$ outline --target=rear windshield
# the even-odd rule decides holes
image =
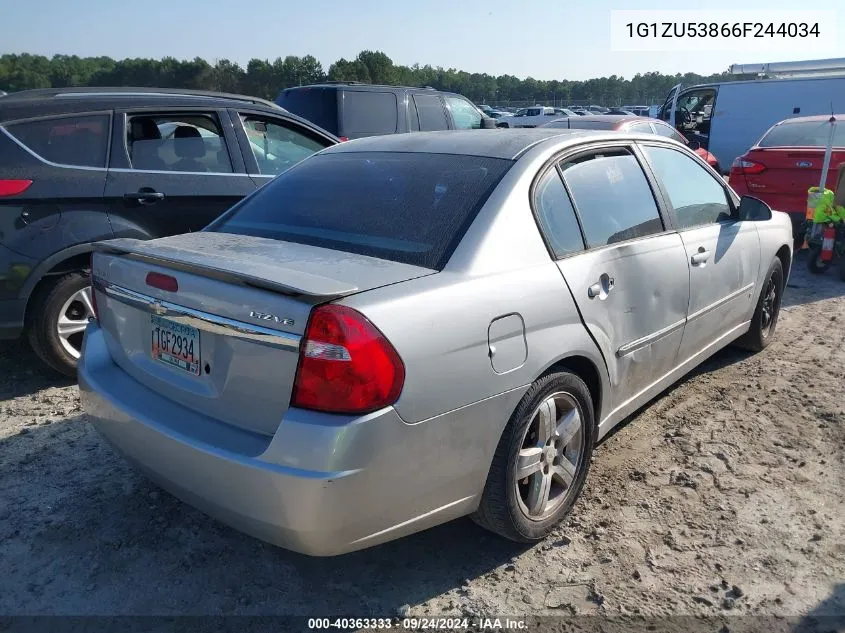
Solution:
[[[334,88],[315,88],[308,87],[283,90],[275,102],[287,110],[310,121],[333,134],[338,136],[338,91]]]
[[[510,160],[471,156],[421,153],[344,152],[315,155],[282,174],[208,228],[208,230],[269,238],[351,252],[438,270],[443,268],[480,208],[512,164]]]
[[[615,129],[616,121],[611,120],[607,121],[585,120],[572,118],[570,121],[570,129],[585,129],[608,130]]]
[[[828,142],[831,124],[826,121],[801,121],[803,122],[785,123],[772,128],[757,144],[761,147],[810,147],[817,146],[826,147]],[[836,122],[834,131],[833,146],[838,147],[845,147],[845,126]]]

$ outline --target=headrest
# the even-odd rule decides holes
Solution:
[[[199,158],[205,156],[206,150],[202,137],[199,132],[195,127],[187,126],[178,126],[175,130],[173,135],[176,155],[182,158]]]

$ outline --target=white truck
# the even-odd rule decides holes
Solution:
[[[553,107],[535,106],[519,109],[513,116],[503,116],[496,119],[496,123],[497,127],[512,128],[531,128],[538,127],[555,119],[566,115],[558,113]]]
[[[828,114],[845,111],[845,58],[813,61],[733,65],[730,69],[731,74],[756,74],[761,77],[776,77],[772,78],[698,85],[682,89],[680,83],[671,89],[657,116],[676,127],[695,146],[700,147],[715,155],[723,172],[727,174],[734,160],[746,152],[773,124],[790,117]]]

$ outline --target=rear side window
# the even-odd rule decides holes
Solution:
[[[277,177],[208,229],[215,231],[263,237],[351,252],[434,269],[442,269],[479,210],[502,177],[513,163],[508,160],[471,156],[417,153],[340,153],[317,154]]]
[[[612,130],[615,128],[616,123],[612,121],[606,121],[586,120],[572,118],[570,121],[570,129],[589,129]]]
[[[398,109],[396,95],[392,92],[356,91],[343,91],[343,101],[342,110],[343,116],[342,135],[350,138],[397,133]]]
[[[418,112],[420,127],[420,131],[427,131],[444,130],[448,129],[448,123],[443,105],[439,96],[435,95],[431,95],[415,94],[413,98],[417,108]]]
[[[338,95],[339,91],[335,88],[320,88],[304,87],[284,90],[277,99],[276,103],[290,112],[302,117],[335,135],[339,135],[338,106]]]
[[[109,115],[98,114],[69,117],[64,117],[10,124],[5,126],[8,132],[21,143],[44,159],[58,164],[75,166],[106,167],[106,158],[109,141]]]
[[[663,226],[653,194],[646,178],[636,158],[625,150],[606,154],[599,154],[577,159],[561,165],[566,183],[572,194],[589,248],[598,247],[662,232]]]
[[[132,116],[128,119],[126,144],[132,168],[137,170],[206,173],[231,173],[234,169],[216,115],[180,113],[168,115],[144,115]]]
[[[537,184],[534,191],[534,207],[537,219],[553,253],[558,258],[583,250],[584,245],[574,209],[557,171],[551,168],[540,180]]]
[[[826,147],[828,142],[831,124],[826,121],[801,121],[803,122],[787,123],[778,125],[769,130],[757,144],[761,147]],[[836,122],[833,140],[833,147],[845,147],[845,126]]]
[[[658,122],[653,123],[654,129],[657,134],[680,142],[686,145],[686,139],[671,126]]]

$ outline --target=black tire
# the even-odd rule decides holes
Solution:
[[[498,124],[497,123],[497,127],[506,129],[509,128],[509,124],[507,122],[503,122]]]
[[[813,274],[822,274],[826,272],[829,267],[829,262],[825,262],[821,260],[821,255],[822,249],[821,245],[810,246],[808,253],[808,259],[807,263],[809,272]]]
[[[64,349],[57,328],[60,312],[68,300],[81,290],[91,285],[88,273],[73,272],[43,284],[37,289],[28,306],[28,314],[27,331],[31,347],[40,359],[53,369],[69,377],[76,377],[76,359]],[[81,345],[81,335],[74,337],[74,344],[77,340]]]
[[[577,376],[568,372],[548,374],[535,382],[521,400],[508,423],[497,446],[479,507],[471,517],[477,524],[510,540],[526,543],[536,542],[546,537],[569,512],[580,494],[587,476],[597,432],[590,393],[584,382]],[[582,446],[571,484],[565,489],[558,505],[549,516],[533,520],[527,514],[518,495],[521,484],[517,483],[515,469],[518,456],[528,438],[527,434],[535,413],[544,401],[554,394],[560,394],[572,403],[580,418],[582,428],[578,443]]]
[[[783,267],[779,258],[775,257],[769,268],[763,284],[756,308],[752,318],[749,331],[737,341],[737,345],[752,352],[759,352],[766,348],[772,341],[775,333],[780,311],[784,285]],[[774,291],[774,299],[771,298],[770,291]]]

